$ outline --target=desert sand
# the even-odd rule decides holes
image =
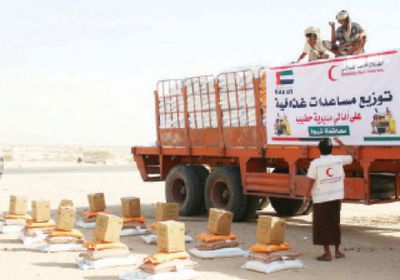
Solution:
[[[305,279],[309,280],[314,279],[400,279],[400,202],[393,203],[368,206],[352,204],[345,204],[342,208],[342,247],[346,255],[345,259],[334,260],[329,263],[316,261],[315,257],[321,253],[321,248],[312,245],[311,226],[311,215],[288,218],[286,240],[294,244],[303,254],[301,258],[306,265],[306,269],[282,271],[267,275],[240,269],[246,258],[203,260],[195,259],[200,263],[197,269],[200,273],[199,279]],[[49,162],[45,164],[36,162],[15,163],[5,165],[9,168],[0,180],[0,211],[7,211],[10,194],[28,195],[30,199],[46,198],[51,200],[53,213],[61,199],[68,198],[73,200],[79,211],[88,208],[86,193],[97,192],[105,192],[108,208],[115,214],[120,214],[120,196],[137,196],[141,198],[143,213],[149,224],[153,222],[156,201],[165,201],[163,183],[143,183],[134,165],[129,168],[114,168],[111,172],[97,171],[95,166],[70,163],[69,166],[86,166],[85,172],[65,172],[61,169],[56,172],[49,172],[43,165],[63,165]],[[71,252],[47,254],[36,252],[30,248],[25,248],[16,238],[17,234],[2,234],[0,238],[0,279],[117,279],[120,274],[131,271],[135,267],[125,267],[85,271],[76,268],[75,259],[78,253]],[[242,242],[242,248],[247,248],[255,242],[256,219],[245,223],[234,223],[233,232],[239,235]],[[144,244],[139,237],[125,237],[121,239],[140,257],[157,251],[156,246]],[[207,216],[181,217],[192,236],[206,229]],[[258,213],[276,215],[270,206]],[[33,165],[40,168],[24,173],[23,169]],[[86,238],[92,238],[92,230],[83,230]],[[188,248],[194,245],[189,243]]]

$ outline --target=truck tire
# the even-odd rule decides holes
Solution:
[[[210,173],[208,169],[202,165],[193,165],[194,171],[195,171],[200,181],[201,185],[201,205],[199,209],[197,214],[205,214],[207,211],[205,204],[204,196],[204,192],[206,181]]]
[[[395,174],[385,173],[373,173],[371,174],[370,175],[370,179],[371,193],[383,192],[387,192],[395,189]]]
[[[256,213],[259,208],[260,203],[261,199],[259,196],[246,196],[247,203],[245,211],[241,218],[238,220],[243,221],[247,221],[254,217],[255,217]]]
[[[305,205],[303,205],[303,201],[299,199],[279,198],[274,197],[270,197],[269,199],[272,206],[276,212],[280,215],[285,216],[308,215],[312,210],[312,203],[311,201]],[[272,173],[288,173],[288,169],[284,168],[275,168]],[[297,173],[301,175],[306,175],[308,170],[304,169],[297,169]]]
[[[382,200],[386,199],[390,199],[394,197],[395,193],[394,191],[387,191],[389,192],[372,193],[371,192],[371,197],[369,198],[374,199],[378,199]]]
[[[198,214],[203,202],[203,197],[204,190],[201,184],[201,182],[194,168],[190,166],[182,165],[178,165],[171,170],[167,176],[165,186],[165,193],[167,202],[172,202],[179,203],[180,206],[179,211],[179,215],[184,216],[189,216]]]
[[[269,197],[272,206],[276,212],[280,215],[285,216],[292,216],[308,214],[311,210],[313,206],[310,206],[311,202],[305,205],[303,205],[303,200],[299,199],[280,198],[274,197]]]
[[[239,167],[222,166],[221,167],[216,167],[207,178],[205,190],[205,203],[207,209],[214,208],[218,208],[227,210],[233,212],[233,220],[236,221],[240,220],[243,216],[246,210],[247,202],[247,197],[243,193]]]

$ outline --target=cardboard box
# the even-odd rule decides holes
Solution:
[[[230,212],[225,210],[213,208],[210,208],[209,213],[209,218],[208,222],[207,229],[210,233],[213,233],[219,235],[226,235],[230,234],[233,217],[233,214]]]
[[[123,197],[122,199],[121,197],[122,215],[123,217],[132,218],[137,218],[141,216],[140,198],[132,197]]]
[[[120,238],[120,235],[123,223],[121,218],[117,216],[108,214],[107,214],[102,213],[98,214],[96,219],[95,236],[97,240],[100,240],[106,242],[119,242]]]
[[[56,227],[57,229],[66,230],[70,230],[74,229],[75,220],[76,216],[76,212],[74,208],[69,206],[59,207],[57,214],[56,223]]]
[[[75,206],[73,204],[73,201],[68,199],[62,199],[60,202],[59,207],[69,206],[71,207]]]
[[[32,219],[37,222],[46,222],[50,220],[51,218],[51,212],[50,205],[50,201],[44,200],[33,200],[32,203]]]
[[[91,211],[102,211],[106,209],[106,207],[104,193],[95,193],[91,194],[88,194],[88,199]]]
[[[10,198],[9,212],[10,214],[21,215],[25,215],[27,210],[27,197],[25,196],[19,196],[11,195]]]
[[[176,252],[183,251],[185,250],[185,224],[181,222],[171,221],[166,221],[162,222],[157,222],[157,245],[161,252],[170,253]]]
[[[256,231],[256,238],[258,242],[280,245],[278,244],[284,243],[285,237],[285,220],[276,217],[266,216],[259,216]]]
[[[158,222],[170,220],[178,220],[179,216],[179,204],[177,203],[168,203],[158,202],[156,205],[156,210],[155,221]]]

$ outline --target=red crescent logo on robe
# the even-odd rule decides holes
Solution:
[[[330,173],[332,168],[327,168],[326,170],[326,174],[328,177],[332,177],[334,176]]]

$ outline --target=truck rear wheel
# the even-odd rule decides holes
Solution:
[[[206,181],[210,173],[208,169],[202,165],[195,165],[191,167],[193,167],[195,172],[196,172],[198,178],[199,178],[201,185],[201,205],[199,209],[198,214],[205,214],[207,211],[205,204],[204,197],[204,192]]]
[[[304,205],[303,204],[303,200],[297,199],[270,197],[269,199],[272,206],[276,212],[280,215],[285,216],[308,215],[312,210],[312,203],[311,201]],[[288,173],[288,169],[282,168],[277,168],[273,170],[273,173]],[[307,175],[307,170],[302,168],[297,170],[298,174],[303,175]]]
[[[370,183],[371,199],[388,199],[392,198],[395,194],[395,181],[396,179],[395,174],[385,173],[372,173],[374,174],[370,174]]]
[[[180,204],[179,214],[182,216],[188,216],[193,215],[200,214],[202,207],[204,204],[204,188],[201,183],[200,179],[196,172],[194,166],[178,165],[171,170],[166,179],[165,188],[166,202],[172,202]]]
[[[292,216],[309,214],[311,212],[312,206],[310,201],[307,205],[303,205],[303,200],[299,199],[280,198],[274,197],[269,197],[272,206],[276,212],[280,215],[285,216]]]
[[[261,199],[259,196],[247,196],[247,202],[246,209],[244,213],[240,219],[240,221],[246,221],[254,217],[255,217],[256,213],[259,208]]]
[[[233,220],[236,221],[240,220],[243,216],[246,210],[247,202],[247,197],[243,193],[239,167],[222,166],[222,167],[216,167],[207,178],[205,190],[205,203],[207,209],[214,208],[218,208],[227,210],[233,212]]]

